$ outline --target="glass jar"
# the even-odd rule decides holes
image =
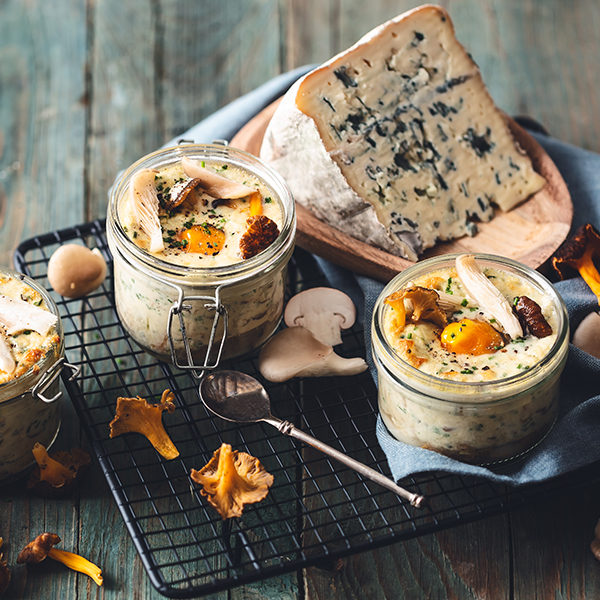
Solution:
[[[164,361],[170,361],[178,367],[191,370],[198,377],[201,370],[215,368],[221,358],[240,356],[258,347],[274,333],[278,326],[283,312],[286,268],[294,248],[296,223],[294,201],[286,184],[278,174],[249,153],[218,144],[184,144],[155,152],[140,159],[119,176],[110,193],[107,222],[107,240],[113,256],[115,305],[122,324],[129,334],[143,349]],[[257,255],[230,265],[214,267],[190,267],[170,263],[141,249],[126,235],[119,217],[119,204],[123,202],[133,175],[143,169],[159,169],[179,161],[184,157],[208,163],[216,161],[251,173],[268,188],[272,197],[281,206],[283,219],[280,235],[269,247]]]
[[[59,399],[62,393],[59,388],[58,376],[64,366],[64,337],[57,306],[47,292],[28,277],[3,269],[0,274],[6,277],[19,279],[41,295],[49,311],[58,317],[55,327],[59,342],[48,350],[45,355],[26,372],[18,377],[0,385],[0,480],[18,475],[34,463],[32,449],[36,441],[48,448],[54,441],[59,431],[61,420]]]
[[[547,354],[527,370],[501,379],[474,382],[449,380],[423,372],[406,361],[395,351],[386,336],[383,327],[385,312],[391,308],[384,304],[384,299],[393,292],[409,286],[413,280],[432,272],[454,267],[456,255],[445,255],[422,261],[399,274],[384,288],[375,305],[372,326],[372,351],[378,374],[378,400],[381,417],[391,435],[402,442],[436,451],[456,459],[475,464],[485,464],[507,460],[525,452],[537,444],[549,431],[556,419],[559,400],[559,380],[566,361],[569,338],[568,316],[563,302],[548,280],[536,271],[512,260],[491,255],[480,254],[475,257],[480,268],[489,267],[509,272],[550,302],[557,319],[556,338]]]

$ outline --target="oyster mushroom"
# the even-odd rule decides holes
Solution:
[[[62,296],[70,298],[79,298],[91,292],[100,286],[106,277],[107,267],[103,256],[97,248],[91,250],[87,247],[75,244],[66,244],[57,248],[50,258],[48,265],[48,279],[53,289]]]
[[[599,359],[600,357],[600,314],[596,312],[592,312],[583,319],[575,331],[573,337],[572,342],[575,346]]]
[[[222,199],[236,199],[250,197],[250,212],[252,216],[262,215],[262,201],[260,193],[256,189],[219,175],[213,171],[204,167],[196,161],[184,156],[181,162],[183,169],[187,176],[197,180],[197,185],[201,187],[207,194],[215,198]]]
[[[156,172],[147,168],[134,174],[131,180],[130,187],[130,201],[133,214],[142,230],[149,236],[150,241],[148,250],[153,253],[164,251],[164,245],[162,235],[162,230],[158,215],[159,202],[156,190],[155,179]]]
[[[515,339],[523,336],[523,330],[518,319],[514,314],[510,303],[504,296],[482,272],[476,263],[473,255],[461,255],[456,258],[456,267],[458,275],[469,297],[477,303],[485,312],[493,317],[511,338]]]
[[[62,541],[58,535],[46,532],[39,535],[24,548],[19,554],[16,563],[37,564],[43,561],[47,557],[60,562],[71,569],[88,575],[100,587],[103,583],[102,572],[100,568],[83,557],[73,553],[58,549],[52,547]]]
[[[312,377],[334,375],[355,375],[367,369],[367,363],[361,358],[346,359],[333,352],[333,348],[318,341],[307,329],[297,326],[281,330],[266,343],[259,354],[259,369],[262,375],[269,381],[280,382],[296,377]]]
[[[564,243],[555,254],[552,260],[553,266],[562,279],[566,278],[570,270],[577,270],[581,276],[596,296],[600,305],[600,275],[594,263],[594,258],[600,258],[600,235],[592,225],[588,223],[580,227],[571,238]]]
[[[326,345],[334,346],[342,343],[341,330],[350,328],[354,324],[356,317],[356,309],[351,299],[344,293],[337,289],[324,287],[317,287],[300,292],[292,297],[287,303],[284,314],[285,323],[289,327],[300,326],[310,331],[317,340]]]
[[[4,326],[8,335],[12,335],[27,330],[33,330],[37,332],[42,336],[46,336],[51,328],[57,324],[58,317],[49,311],[19,299],[15,299],[0,295],[0,324]]]

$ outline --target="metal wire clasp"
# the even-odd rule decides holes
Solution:
[[[46,403],[52,403],[60,398],[63,392],[60,390],[52,397],[48,398],[44,394],[54,382],[64,367],[65,367],[71,370],[71,375],[68,380],[74,380],[80,372],[80,368],[67,362],[64,357],[61,357],[45,372],[32,389],[31,393],[33,396]]]
[[[189,370],[196,379],[201,379],[206,371],[216,369],[219,365],[228,329],[228,314],[225,306],[221,303],[220,296],[221,287],[216,288],[214,296],[185,296],[182,288],[178,288],[178,300],[170,307],[167,325],[167,334],[173,364],[180,369]],[[205,301],[204,308],[215,312],[203,364],[199,365],[194,363],[190,341],[186,332],[184,317],[184,312],[191,312],[192,306],[186,302]],[[177,357],[175,342],[172,329],[174,318],[178,317],[181,334],[187,362],[186,364],[181,363]],[[221,318],[223,322],[223,331],[219,342],[215,341],[218,325]],[[211,352],[218,343],[218,350],[214,362],[210,363]]]

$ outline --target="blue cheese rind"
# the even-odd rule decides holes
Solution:
[[[439,240],[448,240],[475,233],[477,222],[492,219],[495,205],[507,211],[542,188],[546,181],[534,171],[528,157],[513,139],[503,116],[495,106],[484,85],[478,68],[455,37],[447,11],[435,6],[425,6],[395,18],[372,31],[352,47],[305,76],[289,90],[269,124],[260,155],[285,177],[296,200],[314,212],[319,218],[361,240],[412,260]]]

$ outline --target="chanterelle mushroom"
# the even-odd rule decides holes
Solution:
[[[229,444],[222,444],[220,448],[215,451],[210,461],[199,471],[192,469],[190,475],[191,479],[202,487],[201,493],[219,513],[223,519],[241,516],[245,504],[258,502],[266,497],[273,482],[273,476],[265,470],[258,459],[245,452],[233,451]]]
[[[262,349],[259,358],[259,369],[261,373],[268,381],[281,382],[296,376],[303,377],[310,377],[334,375],[352,375],[357,374],[367,369],[367,363],[361,358],[345,359],[333,352],[333,348],[320,342],[306,329],[302,327],[291,327],[282,330],[270,339]]]
[[[61,495],[68,492],[79,475],[90,463],[90,454],[79,448],[73,448],[70,452],[62,451],[55,452],[50,456],[43,444],[35,443],[32,452],[37,464],[28,481],[27,487],[42,495]]]
[[[4,558],[3,554],[0,550],[0,596],[7,589],[11,579],[11,574],[6,561]],[[2,548],[3,540],[0,536],[0,549]]]
[[[515,339],[523,336],[523,330],[518,319],[513,313],[511,304],[504,296],[483,273],[476,263],[474,256],[470,255],[461,255],[456,258],[456,267],[458,275],[469,297],[477,303],[485,312],[493,317],[502,326],[504,330],[511,338]]]
[[[48,265],[48,279],[53,289],[62,296],[70,298],[79,298],[91,292],[100,286],[105,279],[107,270],[106,263],[100,251],[96,248],[92,250],[86,247],[75,244],[65,244],[56,249],[50,258]]]
[[[439,305],[439,295],[436,290],[425,288],[418,286],[414,286],[409,288],[400,290],[391,294],[385,298],[384,302],[391,307],[394,312],[394,319],[392,324],[396,335],[400,334],[404,329],[408,316],[410,321],[415,323],[423,321],[429,321],[440,327],[444,327],[447,323],[447,319],[445,314]]]
[[[600,235],[590,223],[580,227],[571,238],[564,243],[555,254],[552,260],[552,264],[562,279],[566,277],[570,268],[578,271],[581,276],[596,296],[600,305],[600,275],[594,263],[594,258],[600,258]]]
[[[356,310],[352,301],[345,293],[333,288],[323,287],[317,287],[300,292],[292,297],[287,303],[284,314],[284,319],[287,327],[301,326],[310,331],[316,339],[326,345],[334,346],[342,343],[341,330],[350,328],[354,324],[356,317]]]
[[[103,583],[102,572],[100,568],[83,557],[73,553],[53,548],[54,545],[58,544],[61,540],[59,536],[55,534],[46,532],[39,535],[24,548],[19,554],[16,563],[37,564],[41,562],[47,557],[62,563],[66,566],[71,569],[85,574],[92,578],[97,585],[102,586]]]
[[[174,394],[167,389],[163,392],[160,404],[150,404],[144,399],[140,397],[132,398],[118,397],[115,418],[110,422],[110,439],[125,433],[135,432],[145,436],[153,446],[165,459],[170,460],[179,456],[179,452],[164,428],[162,421],[162,415],[163,411],[173,412],[175,409]]]

